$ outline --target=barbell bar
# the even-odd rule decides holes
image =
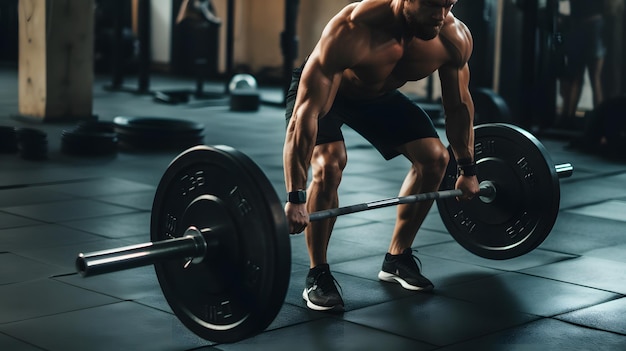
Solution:
[[[209,248],[213,249],[219,246],[219,242],[214,239],[208,241],[199,229],[190,226],[182,237],[174,238],[161,241],[144,243],[107,250],[98,251],[87,254],[79,254],[75,262],[77,271],[84,277],[97,275],[140,267],[150,265],[160,261],[183,258],[187,259],[187,264],[202,262],[209,254]]]
[[[201,230],[191,225],[185,232],[183,236],[159,241],[139,244],[113,249],[98,251],[86,254],[80,253],[76,260],[76,268],[81,275],[86,277],[135,268],[170,259],[182,259],[186,261],[185,265],[202,262],[206,256],[210,256],[208,248],[220,248],[220,243],[216,238],[214,228],[205,228]],[[310,221],[317,221],[347,214],[391,206],[452,197],[462,196],[462,191],[456,189],[425,193],[408,196],[392,198],[315,212],[310,214]],[[494,185],[487,181],[482,183],[478,195],[485,199],[484,201],[491,201],[496,193]],[[213,235],[202,235],[209,232]]]
[[[243,153],[226,146],[196,146],[182,153],[171,162],[162,177],[156,192],[151,215],[151,242],[122,248],[79,254],[76,263],[77,271],[85,277],[153,264],[163,293],[174,313],[186,327],[204,339],[222,343],[239,341],[262,331],[271,323],[284,303],[290,276],[291,252],[286,220],[283,207],[271,183],[256,164]],[[491,259],[508,259],[530,252],[546,238],[555,222],[559,199],[559,178],[572,176],[573,167],[567,163],[554,166],[542,144],[529,133],[515,126],[503,124],[486,124],[475,127],[475,157],[481,189],[479,195],[470,201],[456,201],[461,190],[452,190],[456,176],[456,163],[451,157],[440,191],[381,200],[312,213],[309,218],[313,221],[383,207],[428,200],[436,200],[443,221],[451,235],[465,248],[479,256]]]

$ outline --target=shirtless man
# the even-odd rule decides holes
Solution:
[[[303,297],[310,309],[342,311],[344,304],[330,271],[327,259],[327,248],[335,219],[309,222],[309,213],[338,206],[338,188],[347,160],[346,149],[340,127],[344,123],[363,135],[388,160],[402,153],[411,163],[411,167],[401,187],[399,196],[438,190],[449,159],[448,151],[440,140],[430,119],[424,111],[397,90],[407,82],[423,79],[438,69],[441,82],[443,103],[446,115],[446,134],[460,167],[456,188],[463,190],[462,200],[469,199],[479,191],[474,162],[473,103],[468,89],[469,77],[468,61],[472,50],[472,37],[466,26],[454,17],[450,11],[457,0],[364,0],[347,6],[330,20],[323,32],[321,38],[301,69],[295,69],[287,101],[287,127],[283,158],[288,201],[285,210],[291,233],[305,232],[311,268],[305,282]],[[433,284],[421,274],[411,249],[415,236],[431,206],[430,201],[398,206],[396,223],[388,250],[378,277],[383,281],[396,282],[411,290],[432,290]],[[307,190],[308,167],[312,167],[312,180]]]

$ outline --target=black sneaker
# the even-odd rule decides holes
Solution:
[[[417,257],[412,254],[412,248],[406,248],[401,255],[392,255],[388,253],[386,255],[382,266],[382,270],[378,273],[378,278],[383,281],[389,282],[398,283],[405,289],[419,291],[429,291],[433,289],[434,285],[420,273],[420,269],[417,262],[421,263]]]
[[[304,289],[302,295],[303,299],[307,302],[307,307],[313,310],[322,311],[343,311],[344,307],[344,302],[338,290],[337,291],[336,281],[330,272],[328,265],[321,265],[310,270],[307,276]]]

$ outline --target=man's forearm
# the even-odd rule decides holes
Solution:
[[[289,125],[284,146],[283,155],[285,182],[287,192],[298,190],[306,189],[307,183],[307,177],[313,150],[315,138],[317,131],[317,120],[313,123],[308,123],[304,124],[294,116]]]
[[[473,160],[474,154],[474,140],[473,119],[473,115],[467,105],[461,104],[452,111],[446,111],[448,116],[446,119],[446,133],[450,144],[457,160],[460,159],[469,159]]]

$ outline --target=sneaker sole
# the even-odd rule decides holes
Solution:
[[[320,306],[313,303],[309,300],[308,295],[306,291],[306,289],[304,289],[302,295],[302,297],[306,302],[308,308],[313,310],[320,311],[343,311],[343,306],[341,305],[329,306]]]
[[[433,286],[431,285],[425,287],[415,286],[410,284],[400,277],[394,274],[388,273],[383,271],[379,271],[378,278],[383,281],[388,282],[394,283],[398,283],[404,288],[408,290],[417,291],[429,291],[433,289]]]

